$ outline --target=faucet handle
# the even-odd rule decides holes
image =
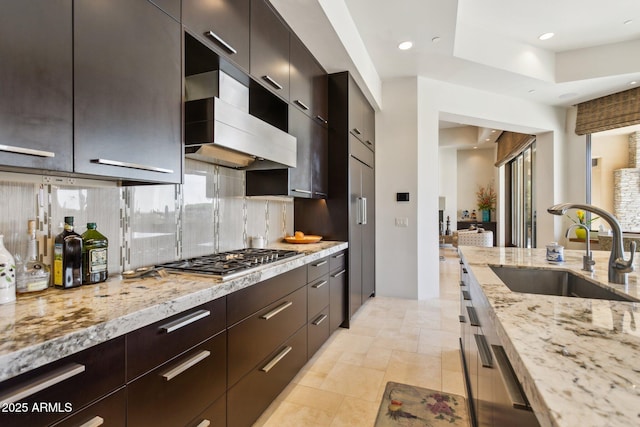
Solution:
[[[615,268],[621,272],[626,273],[634,271],[633,265],[634,255],[636,251],[636,242],[631,240],[630,245],[630,259],[627,261],[622,257],[615,260]]]

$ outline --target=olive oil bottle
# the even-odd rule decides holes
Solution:
[[[74,218],[70,216],[64,218],[64,230],[55,237],[54,246],[54,260],[53,264],[54,276],[54,286],[65,289],[82,285],[82,237],[73,230]]]
[[[82,235],[83,245],[82,252],[83,284],[92,284],[105,281],[108,277],[108,239],[97,230],[96,223],[87,223],[87,229]]]

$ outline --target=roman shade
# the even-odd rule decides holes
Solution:
[[[640,87],[620,92],[581,103],[577,105],[578,108],[575,133],[579,135],[583,135],[633,125],[640,124]]]
[[[513,159],[531,145],[535,140],[535,136],[533,135],[524,134],[513,132],[504,131],[496,141],[498,145],[497,154],[497,160],[495,164],[496,167],[500,167]]]

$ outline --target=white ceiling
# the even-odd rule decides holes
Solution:
[[[376,94],[382,81],[395,77],[416,75],[556,106],[567,106],[600,96],[631,88],[630,82],[640,80],[640,0],[394,0],[270,0],[329,73],[349,69],[376,105]],[[408,51],[397,50],[397,44],[405,40],[413,40],[414,48]],[[539,35],[551,31],[557,35],[548,41],[537,40]],[[438,43],[433,42],[434,37],[439,37]]]

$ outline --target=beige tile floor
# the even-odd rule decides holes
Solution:
[[[461,395],[465,395],[458,343],[459,331],[459,260],[454,249],[440,249],[445,261],[440,262],[440,297],[422,301],[380,297],[371,298],[352,318],[351,328],[336,331],[258,420],[254,425],[268,427],[373,426],[387,381],[399,382]]]

